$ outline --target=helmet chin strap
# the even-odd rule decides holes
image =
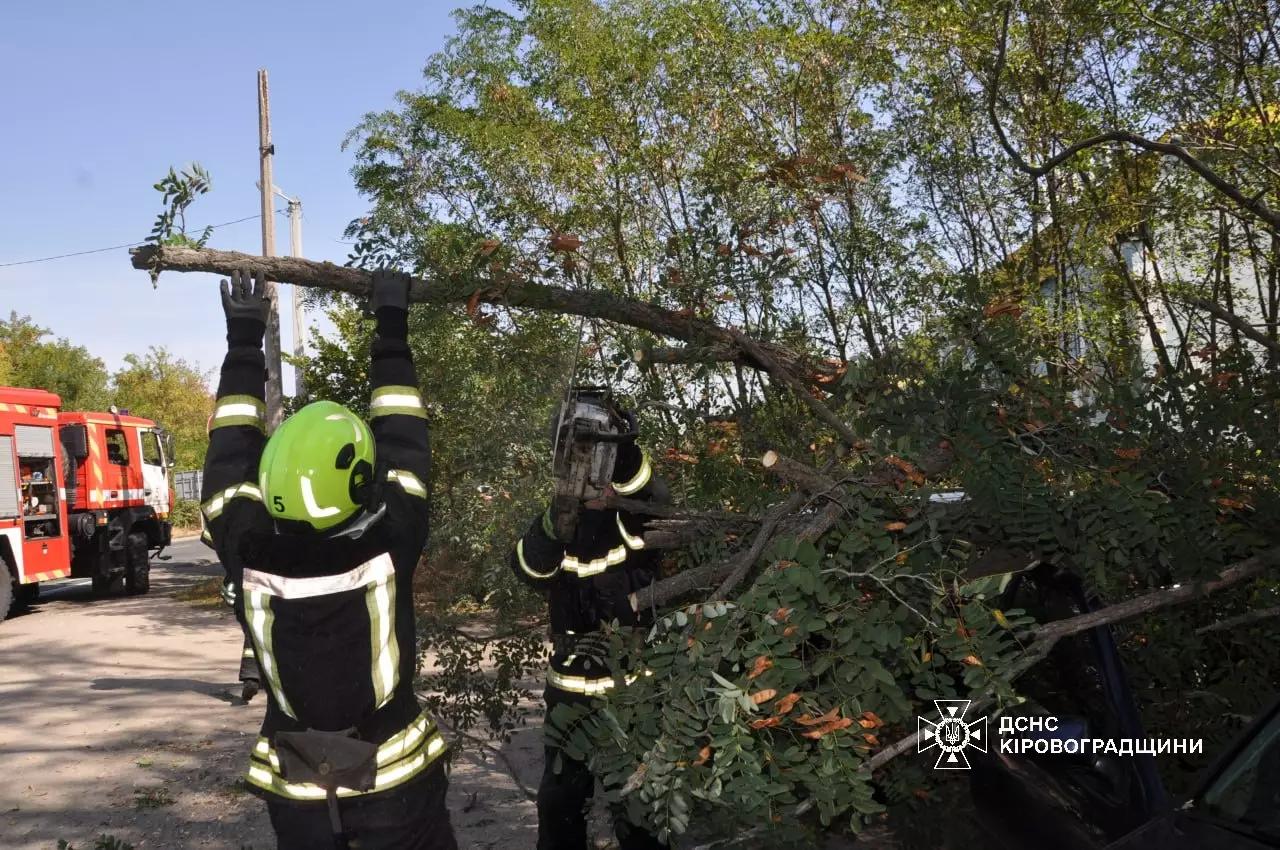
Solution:
[[[340,527],[338,531],[324,535],[331,539],[345,539],[358,540],[386,514],[386,505],[383,501],[373,510],[363,509],[354,520]]]

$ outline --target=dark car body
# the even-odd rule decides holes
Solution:
[[[1150,754],[1086,754],[1002,752],[996,737],[986,753],[973,758],[970,787],[979,818],[996,846],[1017,850],[1138,850],[1198,848],[1205,850],[1252,850],[1280,846],[1274,835],[1238,823],[1227,825],[1196,805],[1197,797],[1174,809]],[[1111,630],[1105,625],[1062,639],[1049,656],[1018,684],[1027,701],[1004,716],[1054,718],[1056,728],[1019,734],[1024,738],[1147,740],[1134,696]],[[1100,606],[1071,572],[1044,566],[1014,577],[1000,599],[1001,606],[1030,610],[1042,621],[1061,619],[1094,610]],[[1246,733],[1206,776],[1204,788],[1209,787],[1254,739]],[[1265,714],[1253,730],[1263,729],[1271,714]],[[1280,765],[1280,745],[1278,741],[1274,759]]]

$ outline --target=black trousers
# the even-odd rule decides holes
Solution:
[[[251,637],[246,633],[244,639],[238,677],[241,682],[250,681],[259,682],[261,677],[255,654]]]
[[[544,770],[538,791],[537,806],[539,821],[537,850],[585,850],[587,843],[586,811],[594,794],[595,778],[585,763],[570,759],[556,748],[547,746],[544,755]],[[621,850],[665,850],[666,846],[649,833],[631,824],[619,809],[613,812],[615,831]],[[557,755],[560,755],[561,769],[558,774],[555,769]]]
[[[345,846],[333,835],[326,804],[322,802],[313,804],[267,803],[270,819],[278,841],[278,850],[432,850],[458,850],[446,805],[448,781],[443,763],[438,763],[427,770],[426,775],[398,788],[379,793],[338,800],[346,841]]]

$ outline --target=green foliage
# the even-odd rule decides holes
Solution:
[[[524,620],[542,607],[522,590],[505,564],[514,531],[544,506],[549,488],[546,433],[549,409],[565,373],[560,365],[565,323],[557,318],[533,317],[497,331],[479,323],[462,321],[451,311],[415,306],[410,319],[411,339],[432,431],[433,461],[429,485],[433,507],[432,543],[420,572],[417,601],[425,616],[421,629],[424,648],[436,654],[437,664],[420,683],[434,714],[457,729],[483,722],[492,735],[505,736],[525,719],[519,699],[532,697],[524,683],[543,663],[542,635]],[[364,413],[369,399],[367,368],[373,328],[353,303],[337,301],[327,311],[337,334],[313,337],[314,356],[306,362],[306,381],[313,398],[329,398]],[[516,634],[492,640],[463,633],[473,620],[477,602],[504,612],[496,631]],[[530,373],[520,363],[553,363],[552,368]]]
[[[188,208],[197,198],[211,190],[210,176],[197,162],[192,164],[178,172],[171,166],[168,172],[154,187],[161,195],[166,208],[158,215],[147,241],[160,245],[172,245],[199,248],[204,246],[212,232],[212,227],[206,227],[197,237],[187,234],[185,214]]]
[[[188,235],[186,227],[186,211],[198,197],[208,192],[211,187],[211,181],[207,172],[197,163],[193,163],[179,172],[171,166],[165,176],[153,186],[161,194],[164,208],[158,216],[146,241],[157,246],[167,245],[197,248],[203,248],[213,231],[213,226],[208,226],[198,235]],[[159,269],[154,266],[150,271],[153,286],[158,285]]]
[[[84,347],[73,344],[65,338],[46,340],[51,332],[33,323],[29,317],[20,316],[14,311],[7,321],[0,320],[0,344],[8,364],[7,383],[16,386],[42,389],[59,394],[65,410],[102,410],[109,403],[108,377],[104,364]]]
[[[1105,601],[1200,577],[1274,543],[1278,361],[1189,303],[1207,298],[1276,336],[1280,285],[1272,233],[1187,169],[1121,145],[1092,148],[1049,175],[1033,178],[1013,167],[989,118],[994,110],[1010,147],[1035,163],[1094,133],[1122,129],[1180,141],[1252,197],[1280,192],[1273,104],[1280,99],[1267,4],[1186,1],[1155,9],[1132,2],[1046,6],[984,2],[849,5],[825,0],[528,0],[505,12],[481,5],[458,13],[458,34],[426,64],[424,88],[401,94],[398,109],[369,115],[353,133],[356,184],[372,208],[350,226],[355,264],[393,263],[440,276],[508,275],[582,292],[652,301],[833,362],[845,374],[817,393],[861,438],[848,459],[798,400],[743,364],[706,363],[633,369],[630,354],[658,343],[630,327],[504,311],[420,309],[412,328],[427,397],[438,400],[433,602],[426,609],[449,691],[438,707],[505,732],[513,721],[490,712],[520,692],[510,661],[501,684],[466,674],[480,657],[469,640],[448,637],[462,598],[484,599],[501,634],[524,627],[539,604],[512,587],[504,556],[546,494],[541,426],[580,342],[579,378],[602,380],[644,402],[643,428],[679,504],[757,512],[779,495],[750,460],[768,448],[862,483],[888,458],[908,468],[902,489],[853,484],[839,525],[816,543],[770,551],[731,604],[668,611],[651,637],[613,634],[609,657],[619,677],[652,670],[586,714],[562,711],[548,730],[571,754],[587,756],[632,817],[672,835],[693,824],[776,831],[766,842],[805,841],[829,825],[855,830],[928,784],[918,762],[900,758],[872,779],[858,770],[867,757],[913,729],[910,717],[936,697],[991,697],[1008,707],[1031,688],[1009,680],[1031,615],[995,608],[999,588],[971,583],[965,572],[1006,551],[1077,573]],[[1278,673],[1261,624],[1206,632],[1213,623],[1278,602],[1274,578],[1116,628],[1152,735],[1200,734],[1206,712],[1237,724],[1273,694]],[[369,331],[339,302],[339,340],[318,347],[313,384],[341,399],[362,400]],[[748,541],[714,536],[671,557],[676,569],[712,562]],[[850,725],[809,738],[799,716],[834,711]],[[1006,9],[1010,17],[1000,92],[988,91]],[[932,480],[914,472],[944,445],[955,460]],[[933,487],[966,493],[944,510],[927,500]],[[1162,762],[1175,788],[1196,765]],[[792,691],[800,696],[788,713],[771,708]],[[827,504],[815,498],[788,529]],[[778,690],[758,706],[745,696]]]
[[[115,405],[134,414],[155,420],[173,434],[177,469],[188,470],[202,468],[207,447],[207,426],[213,407],[213,398],[208,386],[208,375],[165,349],[152,347],[144,355],[126,354],[124,367],[113,374],[111,393]]]
[[[192,500],[176,499],[173,505],[170,516],[170,521],[175,528],[199,529],[201,525],[200,505],[198,501]]]

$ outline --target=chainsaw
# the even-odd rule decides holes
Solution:
[[[618,443],[637,437],[635,418],[619,410],[607,388],[590,386],[571,386],[552,421],[554,495],[552,502],[552,522],[557,538],[570,541],[576,530],[580,511],[584,503],[603,497],[611,483],[617,457]]]

